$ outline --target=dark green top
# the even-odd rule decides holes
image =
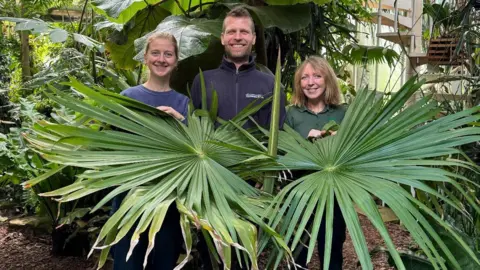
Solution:
[[[339,125],[343,119],[345,115],[346,110],[346,106],[340,105],[327,105],[322,112],[315,113],[303,106],[300,107],[292,105],[287,107],[286,123],[304,137],[307,138],[310,130],[313,129],[322,130],[323,126],[329,122],[329,121],[333,120]]]

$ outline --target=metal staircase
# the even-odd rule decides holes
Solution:
[[[429,64],[429,58],[426,51],[430,48],[423,48],[422,36],[423,36],[422,22],[423,8],[423,0],[369,0],[369,7],[378,11],[372,14],[372,22],[377,24],[377,45],[379,39],[387,40],[393,43],[402,45],[406,48],[407,58],[405,65],[405,79],[412,77],[416,72],[417,67],[425,64]],[[441,78],[445,81],[446,74],[438,74],[434,73],[421,76],[426,78],[428,82],[434,83]],[[444,100],[457,100],[462,95],[454,95],[451,97],[436,93],[443,96]],[[461,80],[462,76],[450,76],[447,81]],[[382,31],[382,26],[389,26],[387,31]]]
[[[422,47],[422,24],[423,2],[422,0],[372,0],[368,3],[370,7],[379,10],[371,15],[379,27],[377,27],[377,38],[383,39],[407,47],[408,57],[410,61],[407,66],[414,68],[419,65],[427,63],[427,56]],[[382,32],[382,26],[390,26],[390,32]],[[413,75],[413,70],[407,71],[407,78]]]

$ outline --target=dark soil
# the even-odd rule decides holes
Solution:
[[[65,269],[71,270],[90,269],[95,269],[95,259],[88,260],[84,258],[74,257],[55,257],[51,255],[51,236],[43,232],[38,234],[32,228],[26,227],[12,227],[2,224],[0,227],[0,268],[5,270],[22,269],[48,270]]]
[[[92,258],[88,259],[80,257],[55,257],[51,255],[51,236],[43,232],[37,232],[33,229],[29,227],[10,227],[4,223],[0,223],[0,268],[7,270],[13,269],[58,270],[81,270],[95,269],[96,258]],[[409,235],[400,225],[392,223],[387,223],[387,227],[394,242],[398,249],[407,250],[412,241]],[[380,236],[369,222],[364,216],[360,216],[360,220],[367,240],[368,247],[370,251],[384,245]],[[350,238],[347,235],[347,240],[344,247],[344,269],[361,269]],[[383,252],[377,252],[372,258],[375,269],[395,269],[387,263],[388,255]],[[320,263],[316,254],[315,255],[309,269],[320,269]],[[109,263],[105,269],[111,269],[111,263]]]
[[[383,240],[380,235],[366,217],[360,214],[360,221],[367,243],[369,250],[372,255],[372,261],[375,269],[377,270],[396,269],[388,264],[388,254],[384,252],[377,252],[373,254],[372,250],[377,249],[380,247],[386,247]],[[406,232],[404,228],[398,224],[394,223],[386,223],[386,226],[393,241],[397,249],[397,250],[407,251],[412,244],[414,243],[408,232]],[[349,235],[347,234],[346,242],[343,249],[344,265],[344,269],[362,269],[359,262]],[[320,269],[319,267],[309,268],[312,269]]]

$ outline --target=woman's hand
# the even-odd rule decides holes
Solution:
[[[185,119],[183,115],[178,112],[174,109],[168,106],[159,106],[156,108],[168,114],[181,121],[183,121]]]
[[[324,130],[311,129],[309,132],[308,136],[306,137],[311,138],[316,138],[321,137],[327,132]]]
[[[324,130],[311,129],[308,134],[307,138],[320,138],[324,136],[327,132],[328,131]],[[330,135],[336,135],[337,131],[333,131],[329,130]]]

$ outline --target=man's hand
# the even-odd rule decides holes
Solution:
[[[185,119],[182,114],[181,114],[174,109],[168,106],[159,106],[156,108],[168,114],[181,121],[183,121]]]

